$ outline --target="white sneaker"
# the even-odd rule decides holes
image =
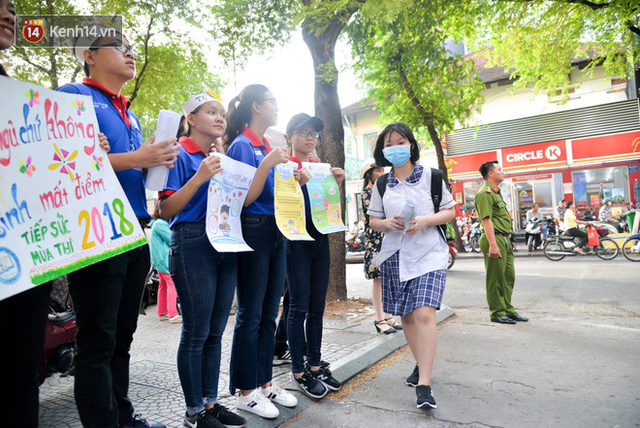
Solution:
[[[280,387],[274,382],[272,381],[270,386],[266,388],[262,388],[262,394],[272,402],[281,405],[285,407],[295,407],[298,403],[297,398],[293,395]]]
[[[272,404],[270,400],[261,393],[258,388],[254,390],[249,394],[245,396],[240,393],[238,398],[237,409],[253,413],[261,417],[271,419],[275,418],[279,416],[279,410]]]

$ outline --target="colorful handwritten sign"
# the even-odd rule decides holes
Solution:
[[[0,109],[0,300],[86,266],[122,253],[146,243],[146,238],[108,160],[108,155],[99,147],[98,136],[99,130],[91,97],[56,92],[35,85],[0,77],[0,92],[4,95]]]
[[[216,154],[221,160],[222,171],[211,178],[209,187],[206,220],[206,227],[208,238],[217,252],[236,252],[253,251],[246,243],[243,238],[240,214],[250,185],[257,169],[221,154]]]
[[[313,241],[306,229],[306,225],[304,199],[301,188],[294,176],[294,172],[297,168],[296,162],[290,162],[275,166],[274,181],[274,200],[276,224],[283,235],[288,239],[292,241],[304,240],[305,241]]]
[[[310,200],[312,219],[317,230],[324,234],[348,230],[344,224],[341,217],[341,207],[339,187],[331,170],[330,164],[320,163],[303,162],[302,166],[311,172],[311,178],[306,185]]]

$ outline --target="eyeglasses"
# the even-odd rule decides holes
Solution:
[[[298,133],[301,137],[306,138],[310,136],[315,139],[319,139],[318,138],[320,134],[317,132],[311,132],[304,130],[299,130],[294,132],[294,133]]]
[[[117,51],[123,54],[131,53],[134,60],[138,60],[139,58],[139,54],[130,46],[126,46],[123,44],[117,44],[113,43],[115,44],[110,44],[95,46],[90,49],[91,50],[99,49],[100,48],[111,47],[115,49]]]

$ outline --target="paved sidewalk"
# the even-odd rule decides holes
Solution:
[[[185,406],[176,366],[176,355],[182,325],[160,322],[155,314],[156,307],[152,306],[146,309],[147,316],[140,316],[139,324],[132,347],[130,394],[136,412],[151,421],[164,423],[171,428],[181,428]],[[376,334],[373,325],[373,315],[369,309],[356,313],[348,314],[341,319],[325,318],[322,354],[323,359],[330,362],[335,377],[342,381],[349,379],[406,344],[403,334],[384,335]],[[81,426],[73,395],[73,377],[62,378],[57,374],[46,380],[40,389],[40,428],[73,428]],[[249,420],[248,426],[274,427],[305,409],[311,404],[311,400],[299,393],[290,379],[290,364],[274,367],[274,378],[281,386],[294,391],[299,401],[298,407],[291,409],[280,408],[281,416],[269,422],[246,412],[239,413]],[[228,380],[230,353],[235,317],[230,315],[222,345],[222,370],[219,388],[219,402],[233,410],[237,399],[228,394]],[[454,314],[451,309],[443,306],[438,315],[439,322]]]

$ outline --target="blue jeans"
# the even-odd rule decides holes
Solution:
[[[276,320],[284,284],[285,272],[284,239],[277,227],[273,216],[266,215],[242,214],[243,238],[254,251],[238,254],[238,308],[231,355],[230,382],[230,393],[234,394],[237,389],[248,391],[252,390],[271,381]]]
[[[216,403],[221,359],[221,340],[227,323],[237,281],[237,257],[235,253],[218,253],[209,242],[204,223],[181,223],[175,226],[172,232],[170,248],[170,269],[182,309],[182,332],[177,357],[178,372],[185,399],[188,414],[194,414],[203,410],[205,405]]]
[[[319,366],[321,358],[321,349],[323,325],[323,320],[330,268],[330,255],[328,237],[316,231],[314,227],[309,224],[308,231],[316,241],[285,241],[285,250],[287,266],[287,282],[289,289],[289,313],[287,321],[287,335],[292,362],[292,373],[304,373],[305,337],[305,319],[306,321],[306,352],[307,360],[310,366]]]

